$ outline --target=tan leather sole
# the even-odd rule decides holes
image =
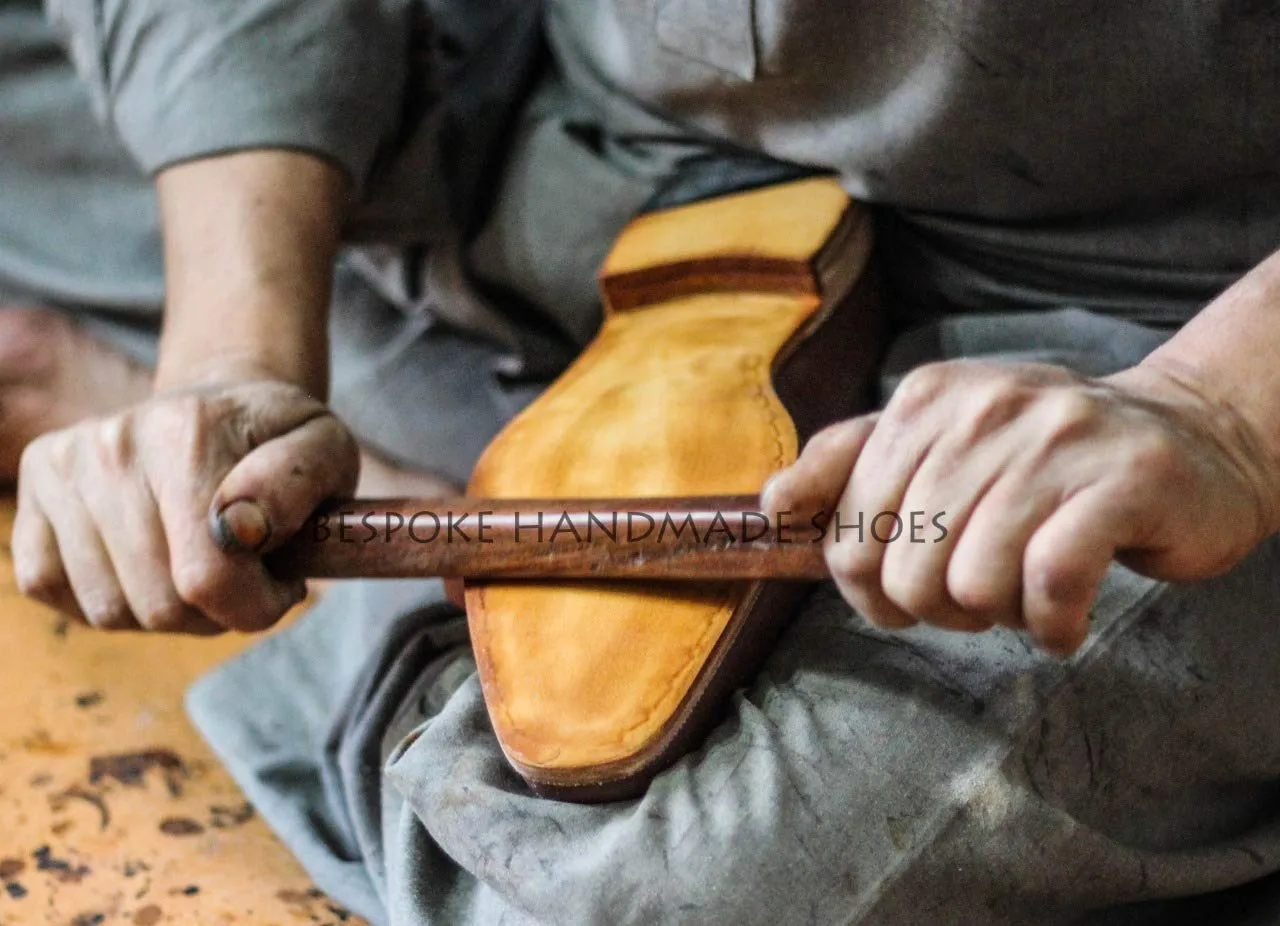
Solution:
[[[644,216],[625,229],[601,274],[607,314],[598,336],[563,376],[494,440],[475,469],[468,493],[495,498],[637,497],[756,493],[770,475],[795,459],[802,439],[817,427],[858,408],[877,341],[871,277],[863,274],[871,248],[869,219],[831,179],[811,179]],[[804,587],[777,583],[679,583],[468,582],[465,595],[470,628],[490,717],[505,755],[537,793],[569,800],[615,799],[639,793],[656,772],[698,743],[731,692],[757,666]]]

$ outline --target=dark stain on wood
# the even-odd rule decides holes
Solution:
[[[328,900],[320,889],[312,887],[304,891],[288,889],[278,891],[276,897],[284,903],[296,908],[296,915],[307,915],[313,921],[320,921],[323,910],[340,922],[345,922],[353,918],[352,912]]]
[[[154,926],[162,920],[163,916],[163,912],[161,908],[155,904],[151,904],[140,909],[135,912],[132,919],[134,926]]]
[[[192,836],[201,834],[206,830],[199,822],[187,817],[170,817],[162,821],[159,826],[159,830],[166,835],[178,837]]]
[[[134,877],[140,873],[150,871],[150,866],[144,861],[138,860],[125,861],[122,871],[125,877],[130,878]]]
[[[74,865],[68,861],[54,856],[50,847],[46,845],[35,850],[32,854],[37,870],[50,873],[61,883],[78,883],[92,873],[90,868],[84,864]]]
[[[0,860],[0,880],[6,881],[11,880],[24,871],[26,866],[25,861],[19,858],[6,858]]]
[[[190,776],[187,767],[180,757],[172,751],[163,749],[155,749],[141,752],[93,757],[90,761],[89,784],[94,785],[107,780],[113,780],[124,786],[139,788],[145,786],[145,773],[151,769],[159,769],[163,774],[166,787],[172,797],[181,797],[183,790],[183,780]]]
[[[242,825],[252,819],[255,811],[250,803],[246,802],[239,805],[230,807],[221,805],[214,805],[210,807],[210,826],[219,829],[232,828]]]
[[[196,885],[189,885],[182,889],[181,893],[185,896],[194,896],[200,893],[200,887]]]
[[[104,693],[98,691],[89,691],[75,696],[75,703],[78,708],[85,709],[89,709],[102,703],[105,699]]]
[[[98,926],[105,921],[105,915],[97,912],[88,912],[76,916],[71,922],[71,926]]]
[[[11,899],[20,900],[26,897],[28,893],[27,889],[20,883],[15,881],[10,881],[3,886],[6,893]]]
[[[53,740],[48,730],[42,729],[36,729],[21,740],[22,749],[28,753],[58,756],[65,755],[75,750],[71,744]]]
[[[60,805],[70,798],[86,802],[98,811],[99,817],[99,831],[105,831],[111,823],[111,817],[109,807],[102,795],[76,786],[72,786],[54,795],[51,795],[49,799],[55,810],[60,809]]]

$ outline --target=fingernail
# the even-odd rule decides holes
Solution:
[[[249,500],[236,500],[226,505],[220,510],[213,513],[210,526],[215,542],[222,551],[233,553],[255,553],[264,548],[271,539],[272,525],[264,510],[256,502]]]

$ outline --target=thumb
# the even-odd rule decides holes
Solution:
[[[348,497],[354,492],[359,472],[359,449],[349,432],[333,414],[327,413],[312,418],[284,434],[263,443],[239,461],[227,475],[212,498],[209,515],[211,537],[221,550],[233,553],[265,553],[278,547],[299,530],[317,507],[332,497]]]

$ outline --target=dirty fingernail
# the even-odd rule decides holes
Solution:
[[[235,500],[212,514],[210,526],[214,541],[222,551],[234,553],[255,553],[262,549],[271,539],[272,525],[264,510],[257,503],[250,500]]]

